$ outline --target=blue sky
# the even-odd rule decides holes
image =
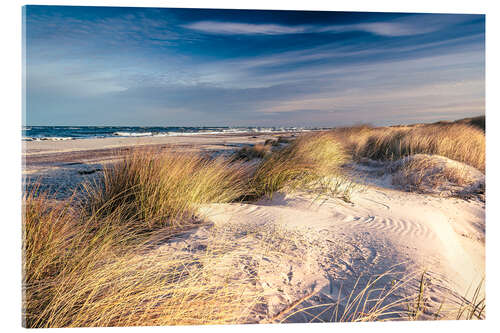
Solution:
[[[22,123],[29,125],[120,125],[147,126],[335,126],[362,123],[381,125],[449,120],[484,114],[485,21],[483,15],[289,11],[222,10],[190,9],[39,6],[26,6],[25,10],[26,84],[26,111]]]

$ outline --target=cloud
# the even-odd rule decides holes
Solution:
[[[270,35],[293,34],[306,32],[306,28],[302,26],[287,26],[275,24],[255,24],[231,22],[200,21],[200,22],[191,23],[183,26],[185,28],[211,34],[236,35],[251,35],[255,34]]]
[[[380,22],[378,23],[373,23],[361,24],[357,25],[358,29],[377,34],[383,36],[405,36],[421,34],[433,31],[433,28],[421,26],[417,27],[405,24]]]
[[[176,26],[167,22],[165,18],[161,19],[153,16],[149,17],[145,15],[117,15],[109,17],[67,17],[60,15],[49,15],[33,13],[28,15],[26,21],[28,27],[26,37],[31,47],[39,47],[43,49],[49,44],[68,54],[80,56],[75,50],[93,50],[95,54],[110,53],[115,49],[142,50],[154,48],[160,46],[169,47],[176,44],[180,40],[185,41],[194,38],[189,34],[178,34]]]
[[[387,86],[377,88],[373,86],[369,89],[349,89],[319,94],[315,93],[301,98],[292,98],[265,110],[265,112],[276,113],[286,113],[309,108],[328,111],[340,110],[348,108],[355,108],[359,110],[368,109],[387,108],[394,115],[403,115],[409,111],[414,114],[419,113],[425,113],[428,108],[434,109],[447,107],[451,111],[459,105],[466,106],[469,110],[473,101],[473,108],[479,109],[481,102],[484,109],[484,100],[481,95],[484,90],[484,80],[468,80],[466,81],[446,81],[438,83],[427,83],[407,84],[399,88],[395,87],[389,90]],[[454,101],[453,108],[449,107],[449,101]]]
[[[373,23],[358,24],[348,25],[328,26],[328,27],[317,29],[318,32],[337,32],[360,31],[368,32],[377,35],[388,37],[409,36],[422,34],[434,31],[435,27],[423,26],[416,26],[409,24],[402,23],[384,22],[375,22]]]
[[[234,35],[279,35],[309,33],[338,33],[359,31],[381,36],[388,37],[410,36],[423,34],[443,29],[444,27],[464,22],[474,18],[468,15],[443,15],[437,14],[432,16],[416,15],[410,15],[388,21],[379,21],[362,23],[323,25],[297,25],[261,24],[234,22],[204,21],[200,21],[184,25],[181,27],[201,32],[211,34]]]
[[[319,26],[302,25],[298,26],[290,26],[274,24],[256,24],[232,22],[198,21],[200,22],[190,23],[182,27],[210,34],[235,35],[279,35],[309,33],[324,33],[335,32],[337,33],[355,31],[363,31],[383,36],[404,36],[420,34],[432,31],[431,27],[417,27],[406,24],[385,22],[380,22],[361,24],[341,25]]]

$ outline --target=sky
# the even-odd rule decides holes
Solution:
[[[331,127],[364,123],[383,125],[451,120],[484,114],[485,104],[485,15],[288,11],[48,6],[25,6],[23,11],[25,63],[25,110],[22,121],[24,125],[171,126],[280,126]]]

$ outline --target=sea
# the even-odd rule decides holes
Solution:
[[[325,129],[327,128],[309,128],[287,127],[145,127],[123,126],[23,126],[22,131],[22,137],[23,141],[58,140],[89,139],[99,138],[116,137],[174,136],[216,134],[233,133],[258,133],[293,132],[300,132]]]

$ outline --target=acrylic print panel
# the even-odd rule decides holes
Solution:
[[[25,69],[25,93],[23,121],[23,323],[25,327],[154,326],[224,324],[485,319],[485,176],[484,56],[485,16],[477,14],[448,14],[311,11],[49,6],[25,6],[23,10]]]

